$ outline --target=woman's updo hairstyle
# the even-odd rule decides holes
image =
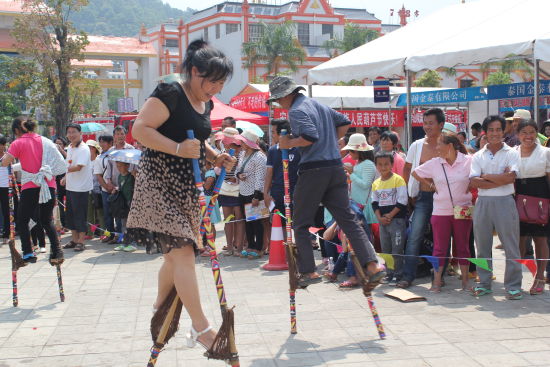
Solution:
[[[186,51],[184,60],[182,64],[182,73],[186,75],[187,80],[191,80],[192,68],[196,67],[199,72],[201,77],[213,82],[224,80],[231,77],[233,70],[233,64],[222,52],[212,47],[205,41],[200,39],[199,39],[190,43]]]
[[[14,119],[12,123],[12,131],[15,135],[15,129],[19,129],[22,134],[32,132],[34,131],[37,125],[34,121],[25,117],[21,116]]]
[[[467,150],[464,145],[464,144],[461,143],[456,134],[443,132],[442,131],[441,138],[444,144],[452,144],[454,149],[464,154],[468,154]]]

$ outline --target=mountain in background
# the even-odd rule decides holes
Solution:
[[[78,13],[74,13],[71,18],[76,28],[84,31],[91,35],[118,36],[134,36],[138,35],[142,24],[148,27],[160,24],[170,19],[178,21],[180,18],[184,20],[190,17],[195,10],[188,8],[184,11],[179,9],[174,8],[160,0],[125,0],[121,1],[105,0],[89,0],[89,5],[85,7]]]

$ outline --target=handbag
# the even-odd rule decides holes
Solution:
[[[549,199],[519,194],[517,194],[515,198],[516,202],[516,207],[518,211],[520,221],[526,223],[544,225],[548,224],[549,214]]]
[[[219,194],[221,195],[233,197],[238,197],[239,195],[239,184],[237,183],[233,183],[225,181],[224,180],[220,188]]]
[[[454,203],[447,175],[443,164],[442,162],[442,167],[445,177],[450,196],[452,205],[453,205],[453,213],[454,219],[472,220],[473,209],[473,205],[454,205]]]

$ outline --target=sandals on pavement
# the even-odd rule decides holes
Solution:
[[[64,246],[63,244],[63,249],[72,249],[76,247],[77,243],[75,243],[75,242],[71,240],[71,241],[67,243]]]
[[[81,252],[85,250],[85,245],[81,243],[77,243],[74,247],[74,251],[77,252]]]
[[[523,294],[521,290],[511,290],[506,292],[506,299],[511,300],[520,300],[523,298]]]
[[[490,294],[493,292],[491,291],[493,290],[482,287],[476,287],[472,288],[472,295],[476,297],[478,297]]]
[[[251,260],[258,259],[262,256],[261,255],[254,251],[250,251],[249,253],[248,251],[248,259]]]
[[[301,275],[298,279],[298,284],[300,288],[304,289],[308,287],[310,285],[319,283],[322,281],[322,277],[321,276],[313,277],[314,278],[305,275]]]
[[[544,291],[545,283],[545,279],[534,279],[534,282],[530,290],[530,295],[539,295],[543,293]]]
[[[339,288],[348,289],[350,289],[358,287],[359,285],[358,283],[350,281],[351,280],[347,280],[339,284]]]

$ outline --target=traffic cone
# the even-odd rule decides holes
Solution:
[[[286,257],[284,245],[284,240],[281,219],[279,215],[275,214],[273,217],[272,226],[271,236],[270,241],[269,262],[263,266],[264,270],[272,271],[277,270],[287,270],[288,266],[286,261]]]

